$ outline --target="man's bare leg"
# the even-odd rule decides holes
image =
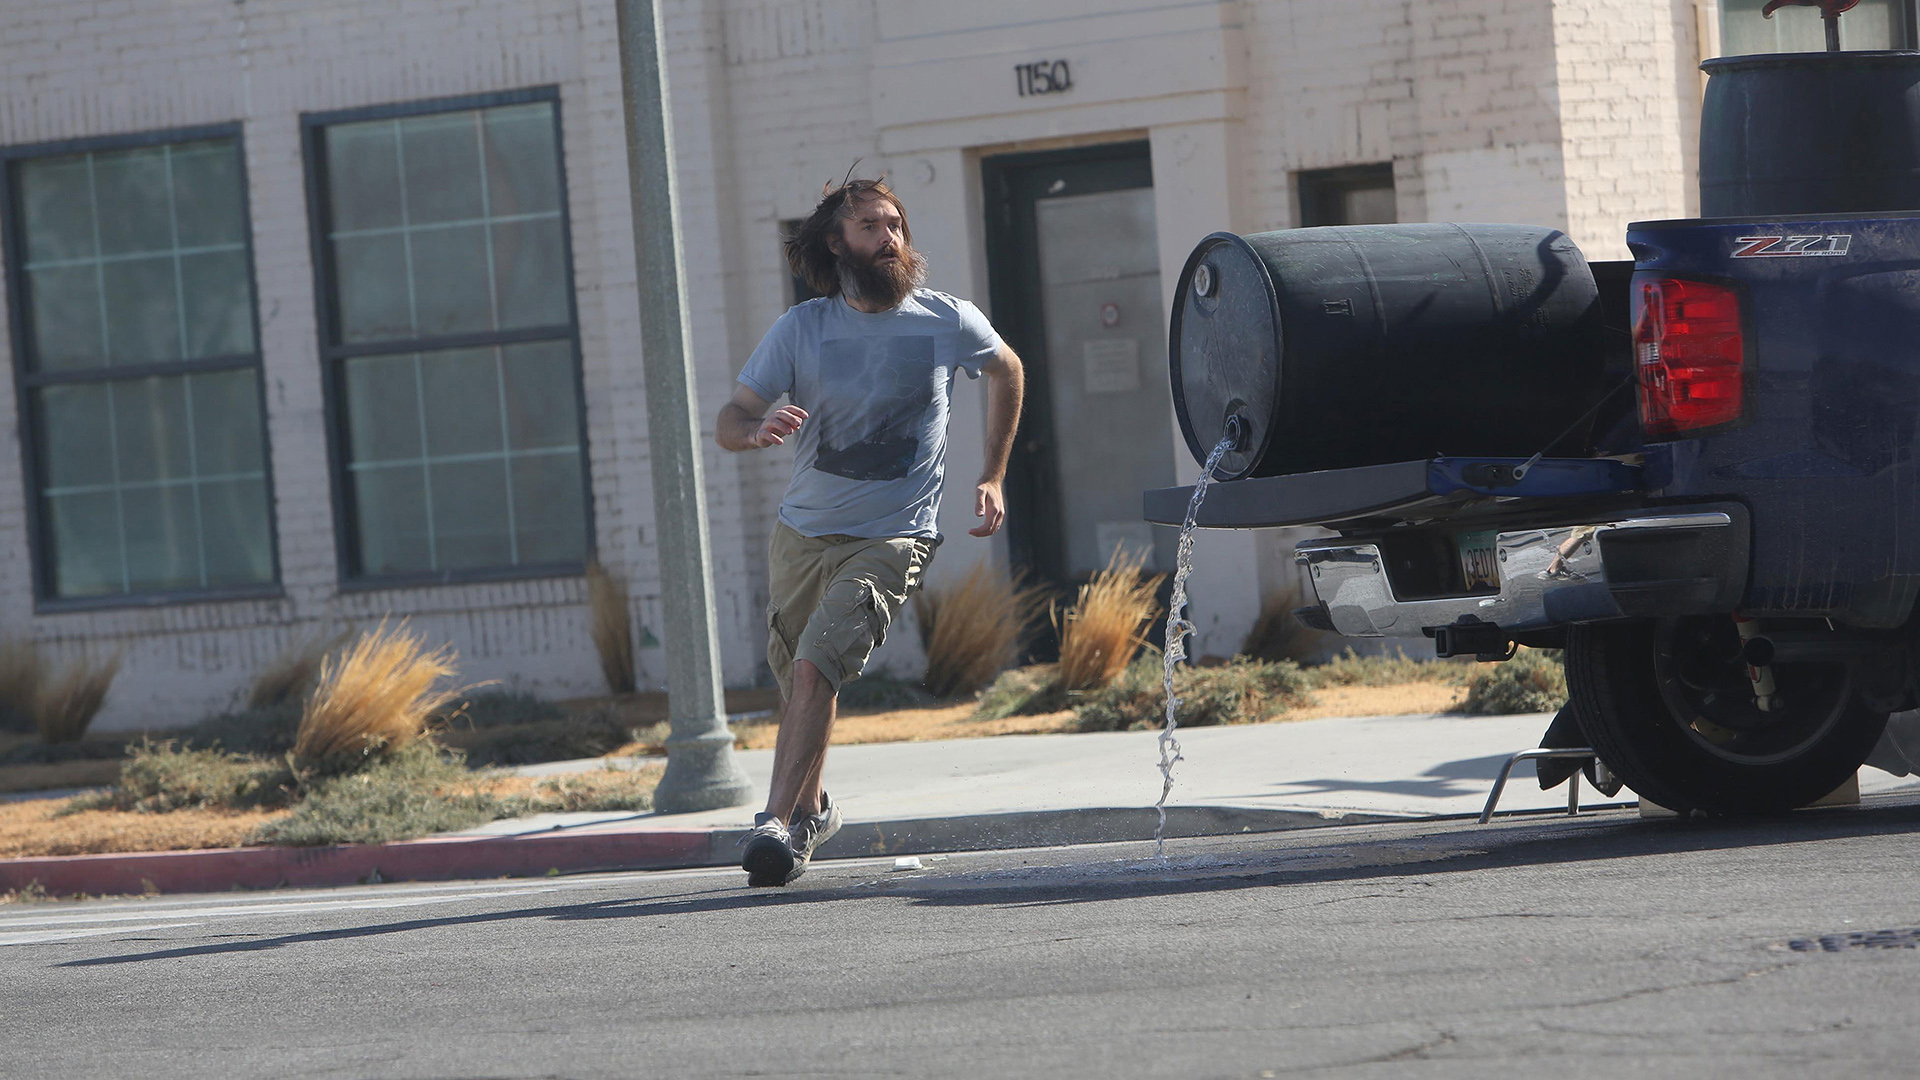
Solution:
[[[766,811],[782,822],[790,820],[797,807],[810,814],[820,812],[820,777],[836,712],[837,696],[832,686],[810,661],[800,660],[794,662],[791,697],[785,704],[777,734],[773,772]]]

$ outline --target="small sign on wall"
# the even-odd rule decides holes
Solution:
[[[1083,342],[1083,355],[1085,390],[1088,395],[1127,393],[1138,391],[1141,385],[1138,340],[1131,338],[1110,338]]]

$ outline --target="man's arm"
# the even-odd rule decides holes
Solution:
[[[983,524],[968,531],[971,536],[984,537],[996,534],[1005,518],[1003,484],[1021,411],[1024,394],[1024,376],[1022,364],[1014,352],[1003,343],[994,357],[981,367],[988,379],[985,466],[976,489],[976,516],[983,519]]]
[[[797,431],[809,415],[802,409],[790,404],[770,412],[771,404],[745,385],[737,384],[731,400],[720,410],[716,426],[716,442],[728,451],[747,451],[782,444],[785,438]]]

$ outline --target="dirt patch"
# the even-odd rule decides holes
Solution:
[[[118,760],[77,760],[47,764],[23,764],[0,767],[0,794],[8,793],[111,786],[119,779],[122,762]]]
[[[189,810],[150,814],[102,810],[56,816],[66,800],[33,800],[0,805],[0,858],[220,848],[238,846],[256,827],[286,812]]]
[[[1384,686],[1357,686],[1324,688],[1311,691],[1312,705],[1287,712],[1275,719],[1289,721],[1335,717],[1399,715],[1448,712],[1463,700],[1466,690],[1464,686],[1432,682],[1417,682]]]

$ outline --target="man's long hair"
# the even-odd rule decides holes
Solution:
[[[828,240],[840,233],[842,221],[853,217],[861,204],[872,198],[881,198],[891,203],[900,215],[903,240],[911,248],[912,236],[904,205],[883,179],[849,179],[827,191],[817,206],[786,241],[785,249],[791,272],[821,296],[834,297],[843,292],[839,261]]]

